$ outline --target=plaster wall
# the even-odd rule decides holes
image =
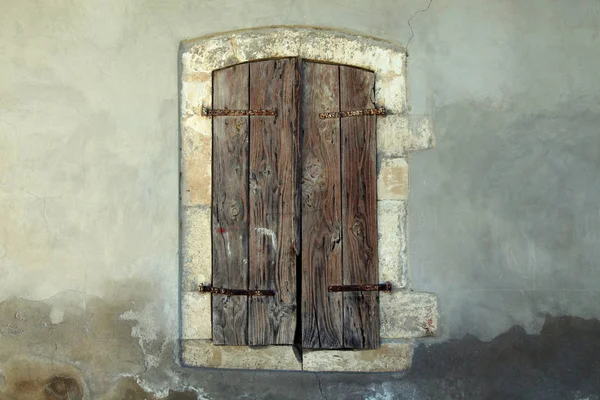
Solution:
[[[324,26],[376,36],[409,47],[407,88],[413,114],[430,114],[436,134],[436,149],[410,156],[409,251],[413,288],[439,294],[441,346],[468,333],[487,341],[517,324],[525,329],[515,336],[539,333],[546,315],[598,318],[600,199],[600,82],[595,76],[600,67],[600,7],[595,1],[373,1],[200,1],[0,1],[0,302],[0,399],[79,397],[113,399],[167,396],[174,398],[367,398],[372,399],[437,398],[434,385],[425,397],[424,390],[444,373],[427,380],[387,374],[352,376],[340,374],[217,372],[177,367],[179,327],[179,170],[177,57],[180,41],[220,31],[275,24]],[[567,380],[564,399],[581,397],[581,385]],[[564,336],[588,331],[579,322],[566,325]],[[416,351],[413,363],[421,375],[428,357]],[[456,392],[470,399],[467,382]]]

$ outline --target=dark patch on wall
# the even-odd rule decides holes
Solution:
[[[407,377],[421,388],[424,398],[433,400],[442,399],[516,399],[565,400],[598,399],[600,392],[600,321],[572,317],[548,317],[539,335],[528,335],[521,327],[516,327],[488,342],[483,342],[476,338],[468,335],[461,339],[428,346],[423,345],[416,348],[412,367]]]
[[[122,378],[115,386],[112,390],[101,398],[101,400],[158,400],[157,397],[141,388],[133,378]],[[163,397],[162,400],[196,400],[198,396],[193,392],[181,392],[169,391],[168,397]]]
[[[360,374],[217,370],[180,367],[177,363],[177,348],[175,342],[161,337],[141,348],[138,339],[131,336],[135,321],[124,320],[118,317],[133,306],[132,301],[125,298],[120,305],[76,293],[66,293],[44,302],[11,298],[0,304],[0,400],[79,400],[88,399],[111,400],[157,400],[156,394],[150,392],[148,388],[159,390],[172,389],[167,395],[169,400],[191,400],[197,397],[213,400],[225,399],[286,400],[311,399],[428,400],[492,400],[496,399],[585,400],[600,400],[600,321],[571,317],[548,317],[539,335],[529,335],[518,326],[486,343],[472,336],[431,345],[421,344],[415,351],[412,368],[406,373]],[[152,366],[145,364],[144,353],[157,358]],[[136,310],[143,308],[143,300],[134,302]],[[59,319],[53,309],[65,310]]]

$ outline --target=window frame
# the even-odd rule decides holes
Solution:
[[[409,116],[406,95],[406,54],[405,49],[385,41],[326,29],[271,27],[220,34],[184,42],[180,51],[181,118],[180,123],[181,147],[180,181],[181,257],[181,319],[182,363],[186,365],[225,368],[316,370],[391,371],[400,370],[410,364],[412,338],[435,335],[438,320],[437,299],[434,294],[411,292],[408,267],[406,227],[407,223],[408,173],[407,152],[434,147],[434,140],[429,120],[422,116]],[[380,301],[381,335],[383,346],[379,349],[344,353],[339,362],[330,363],[334,350],[322,350],[304,353],[299,361],[291,346],[267,346],[260,349],[236,349],[232,346],[212,346],[211,341],[211,316],[210,297],[196,292],[199,283],[210,283],[211,269],[211,230],[210,225],[211,199],[212,135],[211,118],[201,116],[201,107],[212,107],[212,71],[236,64],[255,60],[298,56],[308,60],[348,65],[375,71],[377,103],[389,110],[390,115],[377,119],[378,187],[378,243],[379,281],[391,281],[395,290],[389,295],[382,295]],[[379,359],[365,356],[364,352],[382,352],[388,356]],[[360,357],[352,353],[363,353]]]

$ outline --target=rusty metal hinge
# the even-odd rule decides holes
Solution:
[[[211,117],[220,116],[277,116],[277,109],[270,109],[242,110],[218,109],[211,109],[203,107],[202,110],[202,116],[213,116]]]
[[[275,296],[275,290],[256,290],[240,289],[236,289],[218,288],[211,285],[202,285],[202,284],[198,286],[198,291],[201,293],[207,293],[227,295],[254,296]]]
[[[377,108],[367,109],[361,110],[347,111],[331,112],[319,113],[319,118],[323,119],[332,118],[350,117],[357,116],[362,116],[379,115],[386,116],[386,109],[383,107],[379,107]]]
[[[392,289],[392,285],[389,281],[384,283],[378,284],[373,284],[351,285],[330,285],[328,289],[329,292],[339,292],[372,291],[383,291],[387,293],[391,293]]]

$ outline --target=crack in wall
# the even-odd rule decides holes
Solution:
[[[48,235],[52,243],[52,251],[56,250],[55,249],[56,243],[58,239],[56,232],[51,232],[50,225],[47,214],[47,200],[52,199],[58,199],[64,196],[62,193],[60,195],[52,196],[42,196],[28,190],[20,186],[14,185],[8,183],[0,182],[0,185],[12,187],[42,202],[41,216],[44,222],[44,229]]]
[[[318,387],[320,394],[323,399],[328,400],[328,398],[324,395],[322,385],[322,383],[318,373],[315,373],[315,377],[317,381],[318,385]]]
[[[417,15],[425,12],[428,11],[431,6],[433,0],[430,0],[426,8],[425,8],[414,13],[407,21],[411,32],[411,35],[406,45],[406,49],[407,57],[409,54],[408,50],[411,40],[415,37],[413,28],[411,24],[412,19],[416,17]]]

